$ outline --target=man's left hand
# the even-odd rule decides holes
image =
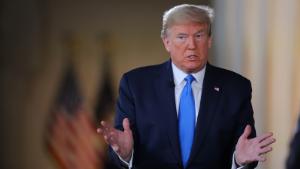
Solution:
[[[248,139],[251,133],[251,126],[247,125],[243,133],[240,137],[236,146],[235,155],[235,159],[237,164],[241,166],[247,165],[248,164],[252,162],[258,161],[262,162],[266,161],[266,157],[264,155],[273,150],[271,146],[276,140],[272,137],[274,135],[271,132],[263,134],[260,136],[250,139]]]

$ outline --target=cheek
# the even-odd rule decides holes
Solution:
[[[177,47],[173,48],[171,51],[171,54],[174,58],[175,59],[179,61],[184,59],[184,50],[183,50],[179,48],[175,48]]]
[[[199,48],[201,53],[207,53],[210,47],[208,43],[205,43],[201,44],[197,47]]]
[[[176,45],[173,45],[173,51],[179,54],[185,53],[184,52],[186,48],[185,45],[181,45],[180,44]]]

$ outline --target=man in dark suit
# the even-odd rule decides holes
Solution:
[[[300,117],[298,120],[297,128],[294,136],[291,142],[290,148],[290,152],[288,157],[286,165],[287,169],[299,169],[300,167]]]
[[[104,137],[111,148],[111,158],[121,167],[125,167],[142,169],[159,168],[163,169],[172,168],[177,169],[181,168],[192,169],[225,169],[243,167],[255,168],[257,161],[265,161],[264,154],[272,150],[271,145],[275,140],[269,132],[256,138],[251,100],[251,85],[249,80],[233,72],[212,66],[208,62],[208,52],[212,42],[211,27],[213,13],[212,9],[206,6],[188,5],[177,5],[164,13],[161,35],[164,45],[169,54],[171,59],[162,64],[134,69],[124,74],[120,83],[119,96],[116,108],[115,128],[102,121],[101,126],[98,130]]]

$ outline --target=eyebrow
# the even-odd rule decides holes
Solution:
[[[189,35],[186,33],[180,33],[176,34],[176,36],[183,35]]]
[[[194,34],[203,33],[204,32],[205,34],[206,30],[202,29],[198,31]]]
[[[194,35],[201,33],[205,33],[207,31],[203,29],[202,29],[198,31],[193,34]],[[176,34],[176,36],[186,36],[189,34],[187,33],[180,33]]]

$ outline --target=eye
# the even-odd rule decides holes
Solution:
[[[195,35],[196,39],[201,39],[205,37],[206,35],[206,33],[202,32],[200,32]]]
[[[184,41],[187,37],[187,35],[185,35],[179,34],[181,35],[177,35],[176,38],[177,39],[181,41]]]

